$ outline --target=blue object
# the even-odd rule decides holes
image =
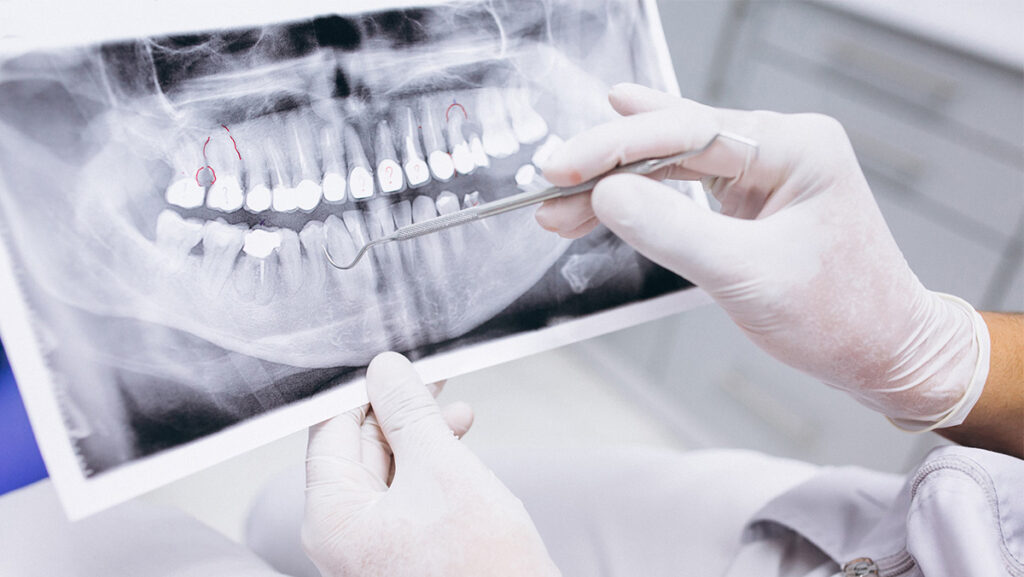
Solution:
[[[47,477],[47,472],[38,448],[21,398],[2,346],[0,343],[0,495],[30,484]]]

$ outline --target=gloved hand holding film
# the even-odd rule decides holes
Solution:
[[[796,115],[716,109],[634,85],[614,87],[609,100],[623,117],[573,138],[543,166],[545,178],[557,185],[570,187],[623,163],[701,148],[722,132],[750,139],[718,138],[708,151],[650,178],[622,174],[605,178],[591,194],[548,202],[536,213],[540,225],[569,237],[583,236],[601,222],[646,257],[703,287],[757,345],[780,360],[849,393],[908,429],[922,429],[960,425],[977,401],[988,373],[989,335],[981,316],[963,300],[927,290],[912,272],[891,235],[861,171],[844,130],[836,121],[819,115]],[[657,179],[702,180],[722,205],[720,214],[707,210]]]
[[[458,438],[469,428],[473,415],[467,406],[456,404],[442,411],[406,359],[393,353],[378,356],[368,367],[366,381],[372,412],[366,406],[341,415],[311,429],[308,446],[306,502],[302,539],[308,554],[324,577],[356,575],[363,577],[443,577],[454,576],[539,577],[559,575],[524,506]]]

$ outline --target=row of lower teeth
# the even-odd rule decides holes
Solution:
[[[442,192],[436,200],[420,195],[411,200],[402,200],[390,205],[384,204],[370,210],[348,210],[339,215],[330,215],[323,221],[309,221],[299,232],[281,228],[251,228],[241,225],[231,225],[222,220],[204,221],[184,218],[172,209],[165,210],[157,217],[156,246],[168,263],[167,270],[176,273],[184,269],[190,259],[196,263],[199,283],[210,295],[219,294],[232,277],[240,294],[262,294],[265,302],[275,294],[288,296],[296,293],[303,283],[309,283],[326,271],[325,246],[333,254],[350,259],[356,249],[369,241],[391,233],[397,228],[424,221],[457,211],[462,207],[476,206],[481,200],[478,192],[465,195],[461,200],[452,192]],[[373,259],[366,259],[359,265],[364,274]]]

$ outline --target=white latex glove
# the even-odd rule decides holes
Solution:
[[[366,379],[372,414],[364,406],[309,429],[306,506],[302,535],[305,550],[324,577],[352,576],[369,577],[551,576],[559,574],[524,507],[479,459],[455,437],[467,429],[472,418],[466,405],[457,406],[445,416],[408,361],[400,355],[389,353],[377,357],[369,366]]]
[[[626,174],[605,178],[592,193],[547,203],[536,214],[541,225],[569,237],[583,236],[600,222],[653,261],[696,283],[711,295],[756,344],[776,358],[841,389],[908,428],[957,425],[963,420],[980,395],[988,370],[988,333],[979,314],[961,300],[927,291],[911,271],[889,231],[867,185],[844,130],[835,120],[819,115],[789,115],[716,109],[634,85],[620,85],[611,90],[610,102],[623,117],[569,140],[543,167],[545,177],[556,185],[574,185],[623,163],[700,148],[723,130],[759,141],[761,149],[743,172],[748,147],[720,139],[708,152],[662,174],[657,178],[698,179],[742,176],[729,186],[730,178],[719,178],[713,187],[723,207],[721,214],[704,210],[686,196],[651,179]]]

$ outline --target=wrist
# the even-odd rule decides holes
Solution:
[[[957,297],[941,293],[928,293],[931,298],[944,312],[940,321],[935,322],[935,333],[922,338],[917,357],[904,358],[902,364],[914,364],[931,373],[929,377],[905,390],[909,397],[885,413],[893,424],[902,429],[913,432],[923,432],[961,425],[980,398],[988,376],[991,345],[987,326],[981,315],[967,302]]]

